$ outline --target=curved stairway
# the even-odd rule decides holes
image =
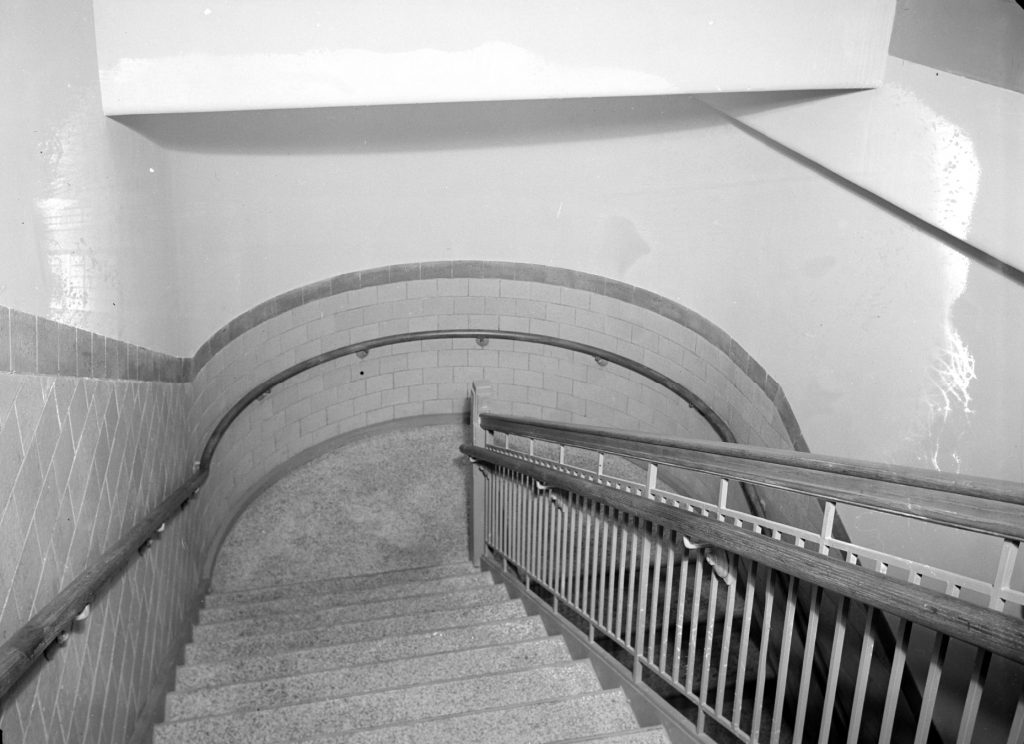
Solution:
[[[539,617],[528,617],[520,601],[510,599],[506,589],[466,563],[209,594],[166,705],[165,722],[154,727],[154,744],[307,742],[320,744],[470,742],[518,743],[541,742],[668,743],[663,728],[640,728],[622,690],[602,690],[588,660],[573,660],[560,637],[548,635]]]

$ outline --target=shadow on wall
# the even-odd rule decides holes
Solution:
[[[692,130],[721,124],[720,115],[690,96],[651,96],[644,97],[401,105],[307,109],[121,116],[114,119],[164,148],[186,152],[276,154],[359,153],[423,151],[570,142]]]

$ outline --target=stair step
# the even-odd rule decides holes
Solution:
[[[312,581],[298,581],[270,586],[253,587],[246,589],[224,591],[212,590],[204,600],[207,608],[306,596],[316,594],[337,593],[372,589],[388,585],[399,585],[459,576],[477,575],[487,578],[469,562],[408,569],[404,569],[374,574],[337,577]]]
[[[520,601],[508,600],[503,602],[458,609],[427,612],[419,614],[358,621],[344,624],[225,640],[189,643],[185,650],[185,660],[188,664],[275,653],[309,647],[325,646],[449,628],[460,627],[525,616],[525,611]]]
[[[603,744],[670,744],[670,740],[662,726],[656,726],[612,733],[595,736],[586,736],[560,740],[556,742],[550,742],[547,744],[584,744],[588,743]]]
[[[258,744],[299,739],[348,730],[374,728],[503,706],[522,705],[599,691],[600,686],[588,662],[571,663],[361,694],[323,701],[159,724],[154,731],[154,744],[207,741],[223,744]]]
[[[548,633],[539,617],[521,617],[511,620],[370,640],[316,648],[295,650],[270,656],[236,658],[229,661],[189,665],[177,669],[176,690],[181,691],[329,670],[346,666],[379,663],[402,658],[544,638]]]
[[[494,580],[487,574],[475,572],[468,574],[451,576],[435,579],[388,584],[363,589],[336,591],[330,590],[330,584],[308,594],[220,605],[201,609],[199,615],[199,624],[203,625],[249,618],[258,613],[267,615],[279,613],[286,614],[384,600],[463,590],[478,587],[494,586]]]
[[[571,697],[533,703],[519,707],[503,707],[455,716],[450,716],[373,729],[359,730],[302,740],[302,744],[438,744],[533,744],[562,741],[569,737],[589,736],[593,738],[606,733],[619,732],[636,727],[635,717],[622,690],[615,689]]]
[[[451,592],[377,600],[297,613],[264,615],[258,613],[248,618],[198,626],[194,630],[193,642],[199,642],[236,638],[288,631],[293,631],[378,618],[394,617],[462,607],[470,607],[509,600],[508,591],[503,585],[492,585]]]
[[[548,637],[521,643],[485,647],[335,669],[327,671],[185,692],[173,692],[168,695],[165,716],[168,721],[310,702],[360,693],[472,676],[520,670],[573,661],[561,638]]]

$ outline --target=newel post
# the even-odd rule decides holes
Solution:
[[[481,557],[484,552],[484,494],[486,485],[483,467],[472,467],[472,491],[470,509],[470,558],[475,566],[479,566]],[[472,433],[472,445],[482,447],[486,445],[486,433],[480,425],[480,415],[489,409],[490,400],[493,395],[493,388],[489,383],[477,381],[473,383],[471,391],[471,412],[470,425]]]

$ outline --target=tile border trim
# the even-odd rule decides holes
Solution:
[[[26,374],[118,380],[177,383],[188,382],[192,379],[192,360],[163,353],[29,313],[0,305],[0,373]]]
[[[600,276],[570,269],[525,263],[465,260],[390,265],[359,272],[346,273],[318,281],[275,296],[244,312],[219,329],[202,344],[188,364],[189,380],[230,342],[269,319],[305,304],[330,296],[354,290],[410,281],[441,278],[500,279],[526,281],[580,290],[622,301],[663,316],[694,332],[721,351],[761,389],[777,410],[795,449],[799,451],[809,451],[793,411],[779,383],[734,339],[722,329],[698,313],[672,300],[645,289]]]
[[[570,269],[523,263],[467,260],[398,264],[338,275],[279,294],[240,314],[206,340],[191,358],[177,357],[0,305],[0,373],[34,374],[152,382],[185,383],[193,380],[197,372],[230,342],[269,319],[309,302],[353,290],[424,279],[461,278],[518,280],[575,289],[623,301],[662,316],[698,334],[721,351],[760,388],[775,407],[796,450],[809,451],[793,411],[780,385],[744,348],[718,326],[683,305],[648,290],[608,278]]]

